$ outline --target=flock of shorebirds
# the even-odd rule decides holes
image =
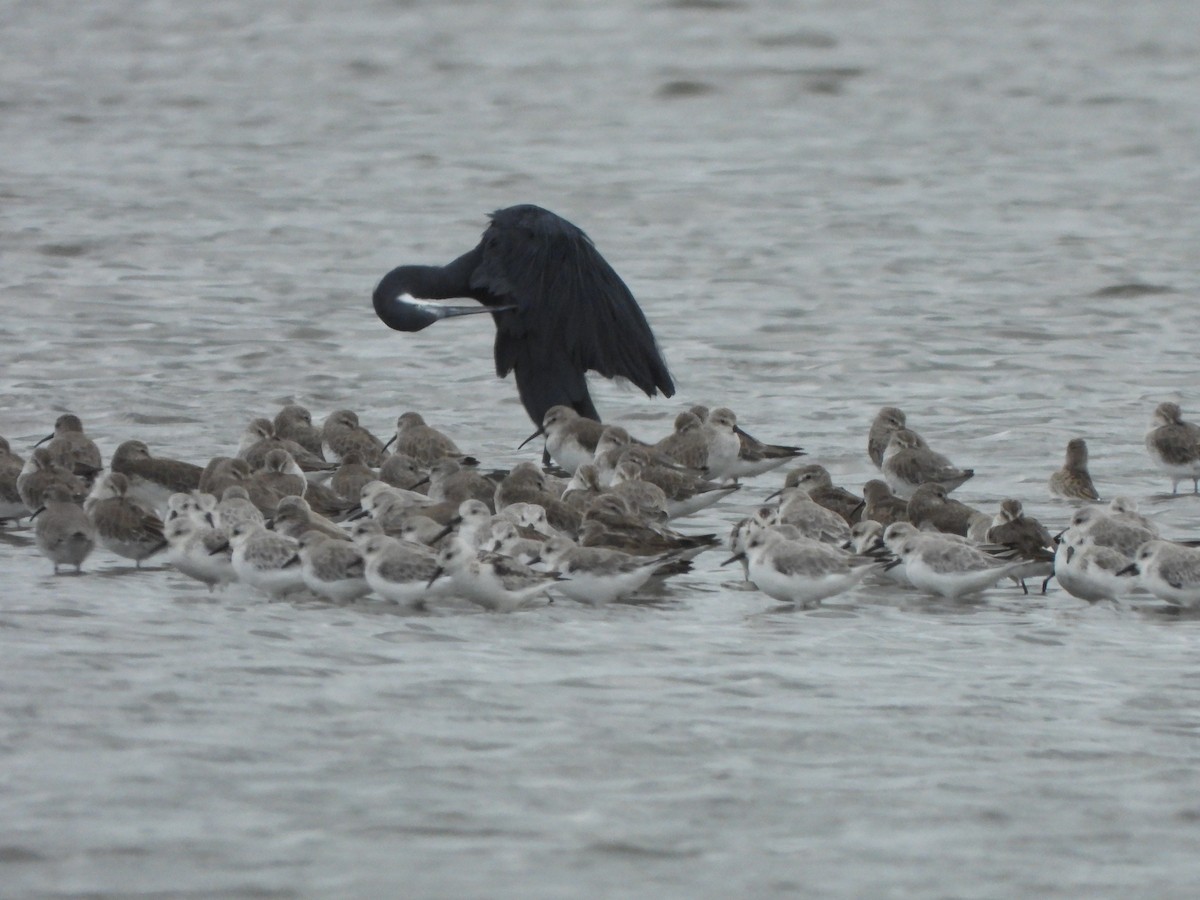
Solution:
[[[732,495],[744,480],[798,462],[802,448],[762,443],[741,430],[731,409],[695,407],[677,416],[672,433],[651,444],[559,405],[548,410],[537,432],[554,467],[524,461],[506,472],[488,472],[414,411],[401,414],[387,443],[362,426],[352,410],[336,410],[317,428],[305,408],[289,404],[273,418],[251,421],[234,456],[216,456],[205,465],[154,456],[143,441],[130,440],[118,445],[107,465],[77,416],[65,413],[24,460],[0,437],[0,521],[31,518],[35,544],[59,572],[63,566],[79,571],[97,544],[137,565],[155,556],[212,589],[239,582],[274,598],[304,591],[341,604],[371,595],[409,607],[466,602],[499,612],[544,603],[555,596],[600,605],[635,594],[650,582],[688,571],[696,554],[723,545],[719,535],[679,532],[676,522]],[[934,451],[895,407],[884,407],[870,426],[866,451],[882,475],[855,493],[835,485],[823,465],[806,463],[788,471],[782,487],[732,528],[725,565],[740,561],[747,581],[777,600],[808,607],[870,578],[951,599],[978,593],[1004,580],[1055,579],[1068,593],[1088,601],[1116,601],[1138,588],[1173,606],[1200,606],[1200,548],[1166,540],[1126,497],[1103,505],[1087,469],[1087,444],[1079,437],[1067,443],[1065,464],[1047,482],[1051,494],[1080,504],[1067,528],[1056,536],[1024,511],[1018,499],[1005,499],[992,516],[947,496],[975,474]],[[1147,450],[1177,488],[1188,479],[1200,493],[1200,427],[1184,421],[1177,403],[1159,403],[1146,439]]]

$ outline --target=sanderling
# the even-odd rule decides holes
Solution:
[[[263,513],[250,499],[247,490],[242,485],[231,485],[224,490],[214,512],[216,526],[229,538],[235,525],[249,522],[263,524],[265,520]]]
[[[1049,477],[1049,489],[1051,496],[1065,499],[1098,500],[1099,498],[1088,469],[1088,451],[1086,441],[1082,438],[1074,438],[1067,443],[1064,466]]]
[[[746,540],[744,554],[747,563],[749,579],[763,592],[775,599],[805,607],[846,591],[858,584],[868,572],[879,565],[877,561],[853,556],[826,544],[808,540],[790,540],[767,529],[756,529]],[[737,560],[742,554],[734,554],[724,564]]]
[[[535,598],[544,594],[560,580],[560,576],[537,571],[516,561],[494,554],[479,556],[459,542],[450,542],[437,555],[437,568],[428,583],[432,588],[442,576],[448,577],[455,593],[491,611],[509,612],[525,606]]]
[[[1117,573],[1138,575],[1140,585],[1156,597],[1172,605],[1191,608],[1200,605],[1200,549],[1189,547],[1163,540],[1150,540],[1141,545],[1136,552],[1134,561]]]
[[[179,518],[187,518],[199,525],[216,528],[216,516],[217,498],[204,492],[197,491],[183,493],[178,492],[169,496],[166,514],[163,518],[164,524],[168,524],[172,521]]]
[[[851,526],[850,540],[842,547],[860,556],[869,557],[884,563],[896,563],[897,559],[887,547],[884,541],[884,526],[875,520],[865,519]],[[912,583],[908,580],[904,565],[882,565],[873,577],[880,580],[907,587],[912,587]]]
[[[850,527],[839,514],[815,502],[799,488],[787,488],[782,491],[783,496],[779,507],[774,512],[774,522],[796,526],[810,539],[840,545],[850,538]]]
[[[1183,420],[1180,406],[1172,402],[1163,402],[1158,405],[1153,416],[1151,428],[1146,435],[1145,444],[1152,458],[1172,479],[1172,491],[1176,494],[1179,481],[1193,480],[1194,492],[1200,492],[1200,427]]]
[[[546,451],[554,462],[572,474],[579,465],[593,461],[598,440],[606,427],[599,422],[583,416],[570,407],[560,405],[551,407],[544,415],[541,427],[523,442],[521,446],[538,436],[544,435]]]
[[[949,492],[975,475],[973,469],[962,469],[955,466],[944,456],[928,448],[914,432],[903,428],[893,432],[883,456],[881,467],[886,481],[896,495],[903,498],[909,498],[918,486],[931,482],[941,484]]]
[[[139,569],[141,561],[166,548],[167,544],[163,531],[163,524],[158,516],[137,503],[131,496],[130,479],[122,472],[111,472],[97,481],[89,498],[87,508],[99,542],[115,554],[135,561]]]
[[[919,529],[932,529],[941,532],[968,536],[975,527],[978,538],[982,540],[987,528],[991,527],[992,521],[987,515],[976,509],[947,496],[947,490],[941,483],[927,482],[914,489],[908,502],[907,519]]]
[[[368,466],[376,467],[380,465],[385,454],[383,442],[360,424],[357,414],[347,408],[331,413],[324,422],[322,429],[322,438],[327,458],[331,457],[340,461],[345,454],[353,450],[358,452],[363,462]]]
[[[1061,540],[1056,551],[1054,566],[1055,577],[1059,585],[1073,596],[1091,602],[1105,600],[1116,601],[1135,586],[1135,577],[1133,571],[1123,575],[1119,574],[1130,565],[1130,558],[1110,547],[1098,546],[1090,535],[1081,532],[1075,533],[1068,532]]]
[[[949,599],[956,599],[985,590],[1027,564],[1023,561],[1004,563],[969,544],[938,537],[917,534],[905,539],[897,547],[897,554],[904,565],[907,578],[919,589]]]
[[[130,498],[152,510],[164,510],[170,494],[198,489],[204,469],[199,466],[179,460],[152,456],[144,442],[137,440],[128,440],[119,445],[113,455],[110,464],[111,472],[122,473],[128,478]]]
[[[633,555],[614,549],[594,547],[581,547],[565,536],[558,536],[547,540],[542,546],[539,558],[552,570],[564,578],[554,588],[565,596],[578,602],[594,605],[608,603],[631,594],[644,585],[659,567],[671,560],[671,555],[651,557]]]
[[[449,437],[426,423],[420,414],[409,411],[399,416],[396,423],[396,430],[392,439],[385,445],[385,449],[395,444],[394,452],[404,454],[412,458],[422,465],[431,466],[443,459],[469,460]]]
[[[1137,501],[1131,497],[1120,495],[1112,498],[1109,503],[1109,515],[1120,521],[1139,526],[1153,533],[1154,537],[1159,537],[1159,528],[1151,519],[1140,513]]]
[[[873,421],[869,431],[867,448],[869,457],[877,468],[882,468],[883,457],[891,438],[892,434],[901,429],[906,429],[906,417],[902,411],[894,407],[882,407]],[[916,446],[926,447],[924,440],[914,431],[917,441]]]
[[[181,515],[166,522],[164,526],[164,536],[168,544],[166,561],[183,574],[205,584],[211,593],[216,586],[222,586],[236,580],[237,576],[232,567],[231,556],[227,535],[221,530],[187,515]]]
[[[359,545],[365,562],[364,574],[368,584],[375,593],[386,600],[409,607],[420,607],[430,597],[444,592],[439,588],[428,585],[439,569],[436,557],[424,548],[381,534],[367,536]]]
[[[861,519],[876,521],[885,527],[895,522],[908,522],[907,501],[893,494],[887,483],[879,479],[871,479],[863,485],[864,505]]]
[[[545,508],[536,503],[515,503],[509,505],[498,512],[495,518],[511,521],[520,528],[535,532],[544,537],[554,537],[561,532],[550,524]]]
[[[99,448],[85,433],[80,418],[74,414],[64,413],[57,418],[52,434],[37,443],[45,445],[57,464],[90,482],[104,468]]]
[[[807,464],[789,472],[785,478],[784,489],[797,488],[805,493],[815,502],[841,516],[849,526],[860,520],[865,504],[864,499],[843,488],[833,485],[832,478],[827,469],[819,464]]]
[[[1113,516],[1094,506],[1085,506],[1076,511],[1067,530],[1060,534],[1060,539],[1069,534],[1088,534],[1096,546],[1109,547],[1119,552],[1128,559],[1132,559],[1141,545],[1159,537],[1157,529],[1118,517]]]
[[[557,529],[575,532],[580,525],[580,515],[576,510],[545,489],[544,475],[534,462],[522,462],[513,468],[497,487],[494,496],[495,509],[500,510],[513,503],[522,502],[534,503],[543,507],[551,524]]]
[[[42,506],[45,492],[52,484],[59,484],[66,488],[74,500],[80,501],[88,495],[88,487],[84,480],[54,462],[50,452],[44,447],[38,447],[33,450],[14,482],[20,499],[30,513]]]
[[[289,593],[303,590],[306,586],[300,567],[299,544],[292,539],[275,533],[254,522],[242,522],[233,527],[229,543],[233,550],[232,565],[240,581],[266,594],[274,600]]]
[[[61,565],[73,565],[77,573],[82,572],[82,564],[95,547],[95,530],[87,514],[72,498],[70,491],[63,484],[52,484],[43,493],[41,507],[34,512],[35,541],[39,551],[54,564],[54,573],[58,574]]]
[[[517,560],[525,565],[531,565],[539,559],[546,537],[539,535],[535,538],[526,536],[515,522],[504,519],[492,522],[490,538],[479,548],[486,552],[495,553]]]
[[[365,560],[360,548],[349,541],[335,539],[320,531],[311,530],[300,536],[298,553],[301,563],[301,575],[309,590],[321,597],[337,603],[348,603],[365,595],[372,590],[365,577]]]
[[[491,536],[493,515],[487,505],[477,500],[466,500],[459,504],[456,514],[443,529],[433,543],[437,543],[442,538],[453,535],[453,540],[472,551],[478,551]]]

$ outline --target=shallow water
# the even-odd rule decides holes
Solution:
[[[690,403],[729,404],[760,438],[800,444],[852,488],[869,478],[865,431],[879,405],[896,404],[945,453],[980,473],[958,493],[986,510],[1012,495],[1053,528],[1072,513],[1043,488],[1069,437],[1086,436],[1101,492],[1134,496],[1170,535],[1194,533],[1200,498],[1169,498],[1141,443],[1154,403],[1173,398],[1198,417],[1195,382],[1199,8],[1190,3],[758,4],[753,3],[370,3],[344,13],[319,4],[23,3],[0,12],[0,233],[2,237],[0,431],[25,453],[64,409],[78,412],[105,452],[135,436],[159,453],[201,461],[232,449],[245,422],[294,399],[320,415],[348,405],[378,432],[414,407],[491,465],[537,456],[514,448],[530,431],[511,384],[491,376],[489,322],[466,319],[407,336],[383,329],[367,302],[377,278],[400,261],[447,261],[473,245],[491,208],[539,202],[583,226],[641,299],[680,385],[669,402],[600,382],[593,389],[604,416],[654,436]],[[1197,882],[1200,622],[1147,601],[1091,609],[1057,589],[1030,598],[1004,587],[957,606],[867,586],[805,613],[744,589],[713,552],[654,601],[593,610],[567,603],[511,616],[269,603],[236,588],[214,597],[170,570],[136,571],[98,550],[83,577],[51,577],[25,531],[1,531],[0,671],[3,675],[0,881],[11,896],[580,896],[1187,897]],[[692,527],[722,531],[779,483],[766,475]]]

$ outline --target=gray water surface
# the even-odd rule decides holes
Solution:
[[[246,422],[295,399],[319,415],[350,406],[377,432],[415,408],[491,466],[537,457],[512,383],[493,378],[486,316],[403,336],[381,327],[368,302],[374,283],[399,262],[446,262],[475,244],[489,210],[526,201],[548,206],[585,228],[641,300],[679,383],[671,401],[596,380],[601,413],[654,438],[689,404],[730,405],[760,438],[802,445],[850,488],[871,477],[865,431],[880,404],[897,404],[936,447],[979,473],[958,494],[990,512],[1008,495],[1055,529],[1073,512],[1044,490],[1069,438],[1086,436],[1102,494],[1133,496],[1169,535],[1195,535],[1200,497],[1169,498],[1141,443],[1155,403],[1175,398],[1197,419],[1200,6],[1190,2],[1094,3],[384,2],[354,4],[46,2],[0,8],[0,338],[0,431],[24,454],[63,410],[78,412],[106,454],[130,437],[194,462],[232,451]],[[869,584],[804,613],[747,589],[714,551],[655,599],[596,610],[566,603],[510,616],[269,602],[236,586],[216,596],[168,569],[139,572],[99,550],[82,577],[53,577],[24,530],[0,531],[0,895],[18,897],[245,896],[266,897],[1192,897],[1200,880],[1200,622],[1148,600],[1091,608],[1057,588],[1029,598],[1006,586],[955,606]],[[780,483],[766,475],[688,527],[723,532]]]

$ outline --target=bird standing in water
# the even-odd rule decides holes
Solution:
[[[532,420],[540,426],[546,411],[555,405],[566,405],[585,417],[600,420],[588,391],[585,374],[588,369],[608,378],[623,377],[652,397],[657,391],[672,397],[675,387],[648,323],[629,289],[579,228],[551,212],[530,204],[495,211],[479,245],[445,266],[404,265],[390,271],[374,291],[374,308],[381,321],[397,331],[418,331],[444,318],[490,311],[497,327],[494,355],[498,377],[514,372],[521,401]],[[441,306],[427,301],[466,297],[482,303],[482,307]]]

